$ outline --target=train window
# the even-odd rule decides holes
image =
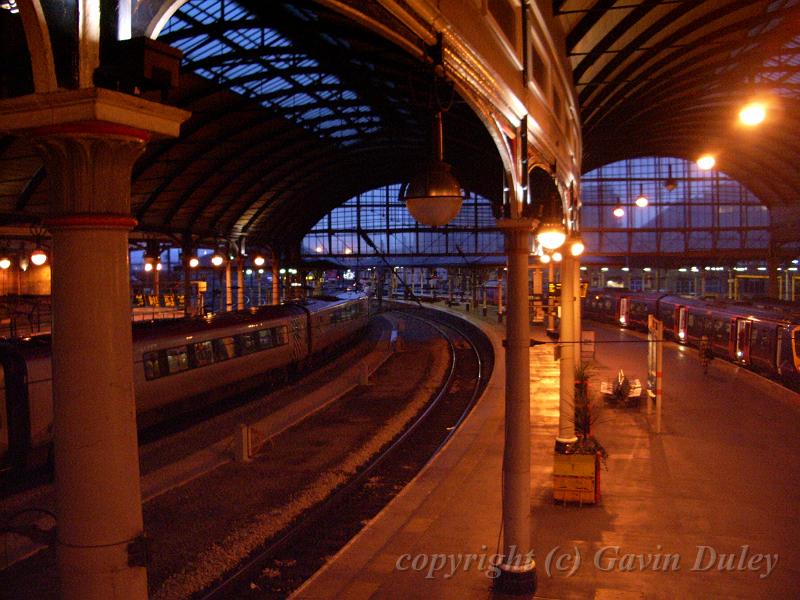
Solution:
[[[214,347],[215,361],[221,361],[236,357],[234,338],[232,337],[227,337],[223,338],[220,338],[213,341]]]
[[[169,373],[172,374],[188,370],[189,366],[188,359],[188,353],[186,347],[168,349],[166,352],[167,364]]]
[[[214,362],[214,355],[212,341],[206,341],[204,342],[196,343],[193,345],[195,361],[195,366],[200,367],[205,366]]]
[[[728,336],[724,329],[724,321],[717,319],[714,322],[714,339],[719,342],[726,342]]]
[[[260,347],[263,349],[267,349],[272,347],[276,345],[274,341],[274,328],[272,329],[268,329],[260,330],[258,333]]]
[[[145,373],[146,380],[151,380],[162,376],[161,372],[161,368],[159,360],[158,351],[154,352],[143,353],[143,362]]]
[[[275,328],[275,341],[276,345],[284,345],[288,343],[288,328],[285,326],[282,326]]]
[[[235,336],[237,352],[239,356],[255,352],[258,348],[258,343],[252,334],[247,333]]]

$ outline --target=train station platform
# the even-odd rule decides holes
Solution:
[[[539,583],[536,597],[565,599],[714,598],[770,598],[795,596],[800,574],[800,523],[796,516],[800,492],[800,448],[795,440],[800,427],[800,396],[739,367],[716,359],[704,376],[695,350],[668,343],[664,352],[664,394],[662,434],[655,434],[654,418],[642,408],[602,407],[594,431],[608,452],[607,469],[602,471],[600,503],[580,506],[553,502],[552,484],[553,450],[558,418],[558,363],[553,360],[553,345],[545,344],[531,348],[532,533]],[[422,472],[341,551],[291,597],[304,600],[382,598],[505,598],[492,590],[490,562],[498,549],[501,535],[501,473],[504,419],[503,327],[492,312],[487,318],[456,308],[451,310],[480,325],[492,340],[499,360],[485,394],[453,438]],[[593,389],[596,393],[600,379],[615,375],[621,367],[629,377],[646,378],[646,343],[642,334],[584,321],[584,328],[596,331]],[[533,327],[531,336],[547,342],[542,329]]]

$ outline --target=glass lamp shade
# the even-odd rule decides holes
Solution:
[[[618,218],[622,218],[624,216],[625,212],[623,207],[621,206],[616,206],[613,211],[613,215]]]
[[[189,267],[192,268],[196,268],[199,264],[199,259],[196,257],[191,257],[189,260]]]
[[[560,252],[556,251],[557,252],[554,252],[552,256],[552,260],[555,262],[561,262],[563,258],[562,254]]]
[[[211,261],[212,265],[217,266],[217,267],[222,265],[224,261],[224,259],[222,255],[218,254],[214,254],[211,259]]]
[[[746,126],[751,127],[758,125],[764,121],[766,117],[766,108],[764,104],[760,102],[750,102],[742,108],[739,114],[739,121]]]
[[[544,254],[539,257],[540,262],[544,264],[547,264],[551,262],[551,258],[549,254]]]
[[[47,260],[47,256],[43,249],[40,248],[36,248],[31,255],[30,259],[33,264],[37,266],[43,265]]]
[[[566,233],[561,223],[545,222],[540,226],[536,236],[536,240],[542,247],[549,250],[553,250],[562,246],[566,239]]]
[[[712,169],[715,165],[715,159],[713,155],[706,154],[698,158],[696,163],[699,169],[704,170],[708,170]]]
[[[576,239],[571,242],[570,247],[570,252],[572,256],[579,256],[583,253],[585,249],[585,245],[580,239]]]
[[[0,269],[7,270],[11,265],[11,261],[10,259],[6,257],[2,257],[1,259],[0,257]]]
[[[450,171],[450,165],[442,161],[433,160],[421,172],[410,181],[404,197],[408,211],[421,224],[428,226],[441,226],[445,225],[454,219],[460,210],[462,203],[462,198],[460,185]]]
[[[265,258],[261,256],[256,256],[253,261],[255,266],[259,267],[264,265],[265,263]]]
[[[149,262],[146,262],[144,265],[144,271],[147,272],[151,272],[153,269],[153,264]]]

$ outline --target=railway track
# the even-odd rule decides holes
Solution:
[[[198,600],[216,600],[232,598],[285,598],[342,547],[410,481],[453,434],[469,412],[485,386],[493,367],[494,359],[490,343],[476,327],[458,318],[431,309],[402,309],[397,311],[405,318],[419,320],[434,328],[447,340],[451,357],[445,383],[435,397],[406,429],[352,478],[324,501],[300,517],[281,534],[271,540],[233,572],[226,575],[210,588],[193,597]]]

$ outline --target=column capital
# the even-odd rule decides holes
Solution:
[[[51,223],[58,224],[69,214],[74,226],[80,221],[85,221],[88,215],[97,214],[118,216],[130,214],[130,191],[133,166],[144,150],[145,142],[140,136],[109,135],[86,131],[80,127],[75,133],[62,131],[35,136],[32,140],[33,146],[42,157],[50,183],[50,207]]]
[[[8,133],[59,128],[79,128],[87,123],[103,123],[129,133],[134,132],[171,137],[177,137],[180,132],[180,125],[190,117],[190,112],[130,95],[102,88],[85,88],[85,89],[40,93],[4,100],[0,104],[0,130]]]

